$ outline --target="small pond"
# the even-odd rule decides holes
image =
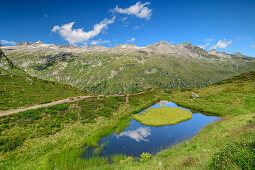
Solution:
[[[181,107],[172,102],[168,101],[161,101],[148,108],[161,107],[177,107],[185,109],[192,112],[192,118],[186,121],[184,121],[175,125],[168,125],[160,127],[147,126],[140,123],[134,119],[130,120],[130,125],[124,129],[121,133],[117,134],[114,132],[108,136],[104,137],[99,141],[97,149],[100,148],[100,153],[95,154],[96,147],[92,147],[88,149],[85,149],[84,153],[81,156],[82,158],[87,159],[93,156],[105,157],[104,156],[110,157],[114,155],[120,154],[124,154],[130,156],[136,157],[140,156],[144,152],[148,152],[154,154],[162,150],[170,147],[175,144],[179,143],[185,140],[189,139],[195,135],[203,128],[208,124],[222,119],[218,117],[206,115],[198,112]]]

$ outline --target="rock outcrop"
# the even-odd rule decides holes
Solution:
[[[190,94],[193,99],[195,99],[199,97],[198,94],[197,94],[193,92]]]

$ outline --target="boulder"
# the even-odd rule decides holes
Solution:
[[[199,97],[198,94],[197,94],[193,92],[189,95],[191,95],[191,97],[195,99]]]

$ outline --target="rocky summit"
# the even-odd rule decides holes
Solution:
[[[240,53],[229,54],[213,50],[207,51],[199,47],[186,42],[172,45],[165,41],[161,41],[157,43],[143,47],[139,47],[132,44],[121,44],[111,48],[101,46],[79,47],[68,45],[45,44],[40,41],[34,43],[26,42],[21,42],[14,46],[2,46],[1,48],[8,57],[12,60],[22,69],[32,75],[43,79],[52,80],[68,84],[97,93],[106,94],[113,94],[133,92],[156,87],[166,89],[203,87],[207,85],[241,73],[255,70],[255,58],[243,55]]]

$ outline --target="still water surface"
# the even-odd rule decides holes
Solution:
[[[195,135],[203,128],[208,124],[221,119],[221,118],[214,116],[210,116],[187,109],[179,106],[172,102],[168,101],[160,101],[159,103],[155,104],[148,108],[163,107],[178,107],[192,112],[192,118],[186,121],[184,121],[175,125],[168,125],[160,127],[146,126],[133,119],[130,121],[130,125],[124,129],[121,133],[117,134],[115,132],[101,139],[99,142],[100,153],[96,154],[95,149],[97,149],[92,147],[85,150],[82,156],[85,160],[93,156],[98,156],[100,157],[105,156],[110,157],[114,155],[120,154],[124,154],[130,156],[138,157],[140,155],[144,152],[148,152],[154,154],[162,150],[170,147],[175,144],[179,143],[184,140],[189,139]],[[144,109],[141,113],[145,111]]]

